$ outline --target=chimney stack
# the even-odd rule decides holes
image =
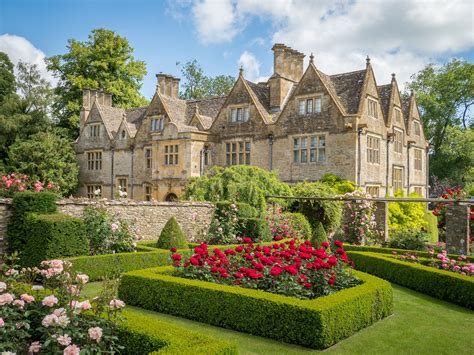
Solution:
[[[174,98],[178,98],[179,94],[179,85],[180,79],[167,74],[166,74],[158,73],[160,74],[156,74],[157,80],[157,89],[160,93],[160,94],[169,96]]]

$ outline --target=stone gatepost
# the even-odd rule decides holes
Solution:
[[[384,201],[379,201],[375,202],[376,209],[374,215],[375,216],[376,228],[382,233],[383,239],[384,241],[388,241],[389,236],[388,223],[388,202]]]
[[[448,252],[465,255],[469,255],[469,241],[470,229],[469,225],[470,219],[470,210],[468,205],[447,205],[446,214],[446,248]]]

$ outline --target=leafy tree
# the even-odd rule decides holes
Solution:
[[[14,73],[13,69],[14,67],[7,54],[3,52],[0,52],[0,103],[3,102],[5,97],[15,92],[15,80]]]
[[[76,161],[76,156],[71,141],[52,132],[39,132],[30,137],[28,140],[18,140],[10,146],[8,154],[9,159],[8,163],[11,170],[29,175],[31,179],[43,181],[52,181],[60,186],[61,192],[64,196],[71,194],[76,190],[78,180],[78,167]]]
[[[425,204],[421,202],[390,202],[388,211],[389,223],[389,228],[390,232],[399,231],[405,231],[410,230],[417,231],[427,227],[427,222],[425,218]],[[394,197],[403,197],[403,193],[397,192]],[[409,196],[414,198],[418,197],[414,192]]]
[[[93,29],[90,34],[88,40],[83,42],[71,38],[68,42],[68,53],[54,56],[46,59],[48,69],[60,80],[55,90],[57,98],[53,106],[55,114],[59,119],[59,126],[67,128],[72,138],[78,135],[79,116],[82,102],[82,88],[101,88],[113,94],[113,105],[125,108],[140,106],[146,104],[146,100],[139,92],[142,80],[146,73],[146,64],[142,61],[136,60],[133,56],[133,49],[126,38],[120,36],[111,30],[103,29]]]
[[[202,68],[195,59],[187,62],[183,67],[181,71],[184,78],[184,91],[181,92],[180,96],[184,99],[199,99],[212,96],[220,96],[227,95],[233,87],[235,80],[235,78],[231,76],[221,75],[214,77],[206,76]]]
[[[344,179],[341,177],[337,175],[329,173],[323,175],[321,182],[322,182],[330,186],[335,189],[338,194],[343,194],[355,191],[356,188],[355,183],[349,180]]]

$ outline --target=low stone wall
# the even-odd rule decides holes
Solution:
[[[76,217],[81,217],[86,206],[99,204],[105,207],[109,213],[123,219],[133,223],[138,235],[143,239],[148,240],[152,240],[157,239],[167,221],[174,216],[191,242],[203,233],[207,232],[211,219],[214,206],[208,203],[188,202],[147,202],[123,201],[93,201],[85,199],[65,199],[57,202],[58,206],[58,211]],[[7,199],[0,199],[0,252],[4,252],[6,248],[5,238],[7,226],[11,213],[11,200]]]

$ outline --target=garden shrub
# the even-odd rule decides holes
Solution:
[[[293,231],[297,236],[301,236],[306,239],[310,239],[312,236],[312,230],[308,220],[302,213],[294,212],[286,212],[282,215],[287,219],[290,226]]]
[[[322,223],[318,223],[315,229],[311,238],[311,244],[315,247],[321,247],[323,242],[327,242],[328,240],[326,232],[323,227]]]
[[[308,220],[313,230],[316,228],[318,221],[322,223],[326,231],[335,230],[340,225],[342,214],[342,202],[325,200],[294,200],[291,206],[292,210],[304,214]],[[333,197],[337,194],[335,190],[329,186],[321,182],[304,182],[296,184],[292,189],[293,196],[310,197]]]
[[[432,267],[410,263],[396,259],[392,256],[377,253],[349,251],[347,253],[354,262],[357,269],[380,277],[386,280],[428,295],[460,305],[474,310],[474,277],[461,275],[448,271],[436,269]]]
[[[412,230],[420,230],[426,227],[427,224],[424,217],[426,208],[426,203],[420,202],[389,202],[389,231]],[[403,197],[403,192],[395,193],[395,197]],[[412,193],[409,197],[418,197],[416,194]]]
[[[426,223],[426,232],[429,234],[428,241],[431,244],[436,244],[439,240],[438,220],[436,216],[430,211],[429,210],[425,210],[424,214],[424,218]]]
[[[12,215],[8,224],[7,231],[7,236],[9,249],[13,252],[17,250],[20,254],[23,250],[28,238],[25,228],[25,223],[28,213],[47,214],[57,212],[57,204],[56,206],[57,195],[50,192],[42,192],[40,193],[27,191],[25,192],[19,192],[14,195],[12,202]]]
[[[344,179],[341,177],[337,175],[329,173],[325,174],[324,174],[320,181],[331,187],[338,193],[336,194],[343,194],[350,193],[356,190],[356,186],[355,183],[349,180]]]
[[[186,237],[184,233],[175,218],[171,217],[167,222],[162,230],[160,235],[156,244],[158,248],[166,249],[175,248],[185,248],[188,246]]]
[[[216,339],[202,333],[189,330],[185,328],[177,326],[171,321],[158,319],[144,310],[125,308],[122,312],[127,321],[119,326],[119,336],[120,344],[125,347],[125,353],[130,354],[148,354],[152,353],[165,354],[224,354],[229,355],[234,354],[238,354],[237,346],[233,343]]]
[[[247,203],[239,202],[223,201],[219,201],[214,203],[215,208],[214,213],[215,216],[221,216],[231,209],[236,209],[236,214],[238,218],[254,218],[258,216],[258,212],[257,209]]]
[[[255,242],[263,242],[272,240],[272,235],[266,220],[257,218],[244,218],[239,221],[240,227],[239,226],[238,236],[243,237],[247,237],[251,238]]]
[[[392,313],[392,290],[389,283],[372,276],[357,271],[353,273],[365,283],[328,296],[310,300],[302,300],[262,291],[170,276],[173,267],[162,267],[131,272],[123,275],[119,289],[119,296],[129,304],[218,326],[313,348],[326,348]]]
[[[184,199],[191,199],[197,201],[205,201],[214,202],[226,200],[247,203],[254,207],[262,214],[266,209],[267,204],[266,199],[266,195],[291,195],[291,190],[289,185],[279,180],[276,172],[272,172],[253,166],[243,166],[239,165],[226,168],[218,167],[213,167],[203,176],[189,179],[184,195]],[[285,200],[281,203],[286,204]]]
[[[68,257],[82,255],[87,255],[89,251],[88,241],[86,236],[84,222],[80,219],[62,214],[35,214],[29,213],[25,221],[25,231],[28,236],[21,254],[21,264],[27,266],[37,266],[43,260],[48,260],[63,257]]]
[[[411,250],[424,250],[429,236],[426,232],[418,231],[411,231],[404,230],[393,233],[390,237],[389,246],[391,248]]]

